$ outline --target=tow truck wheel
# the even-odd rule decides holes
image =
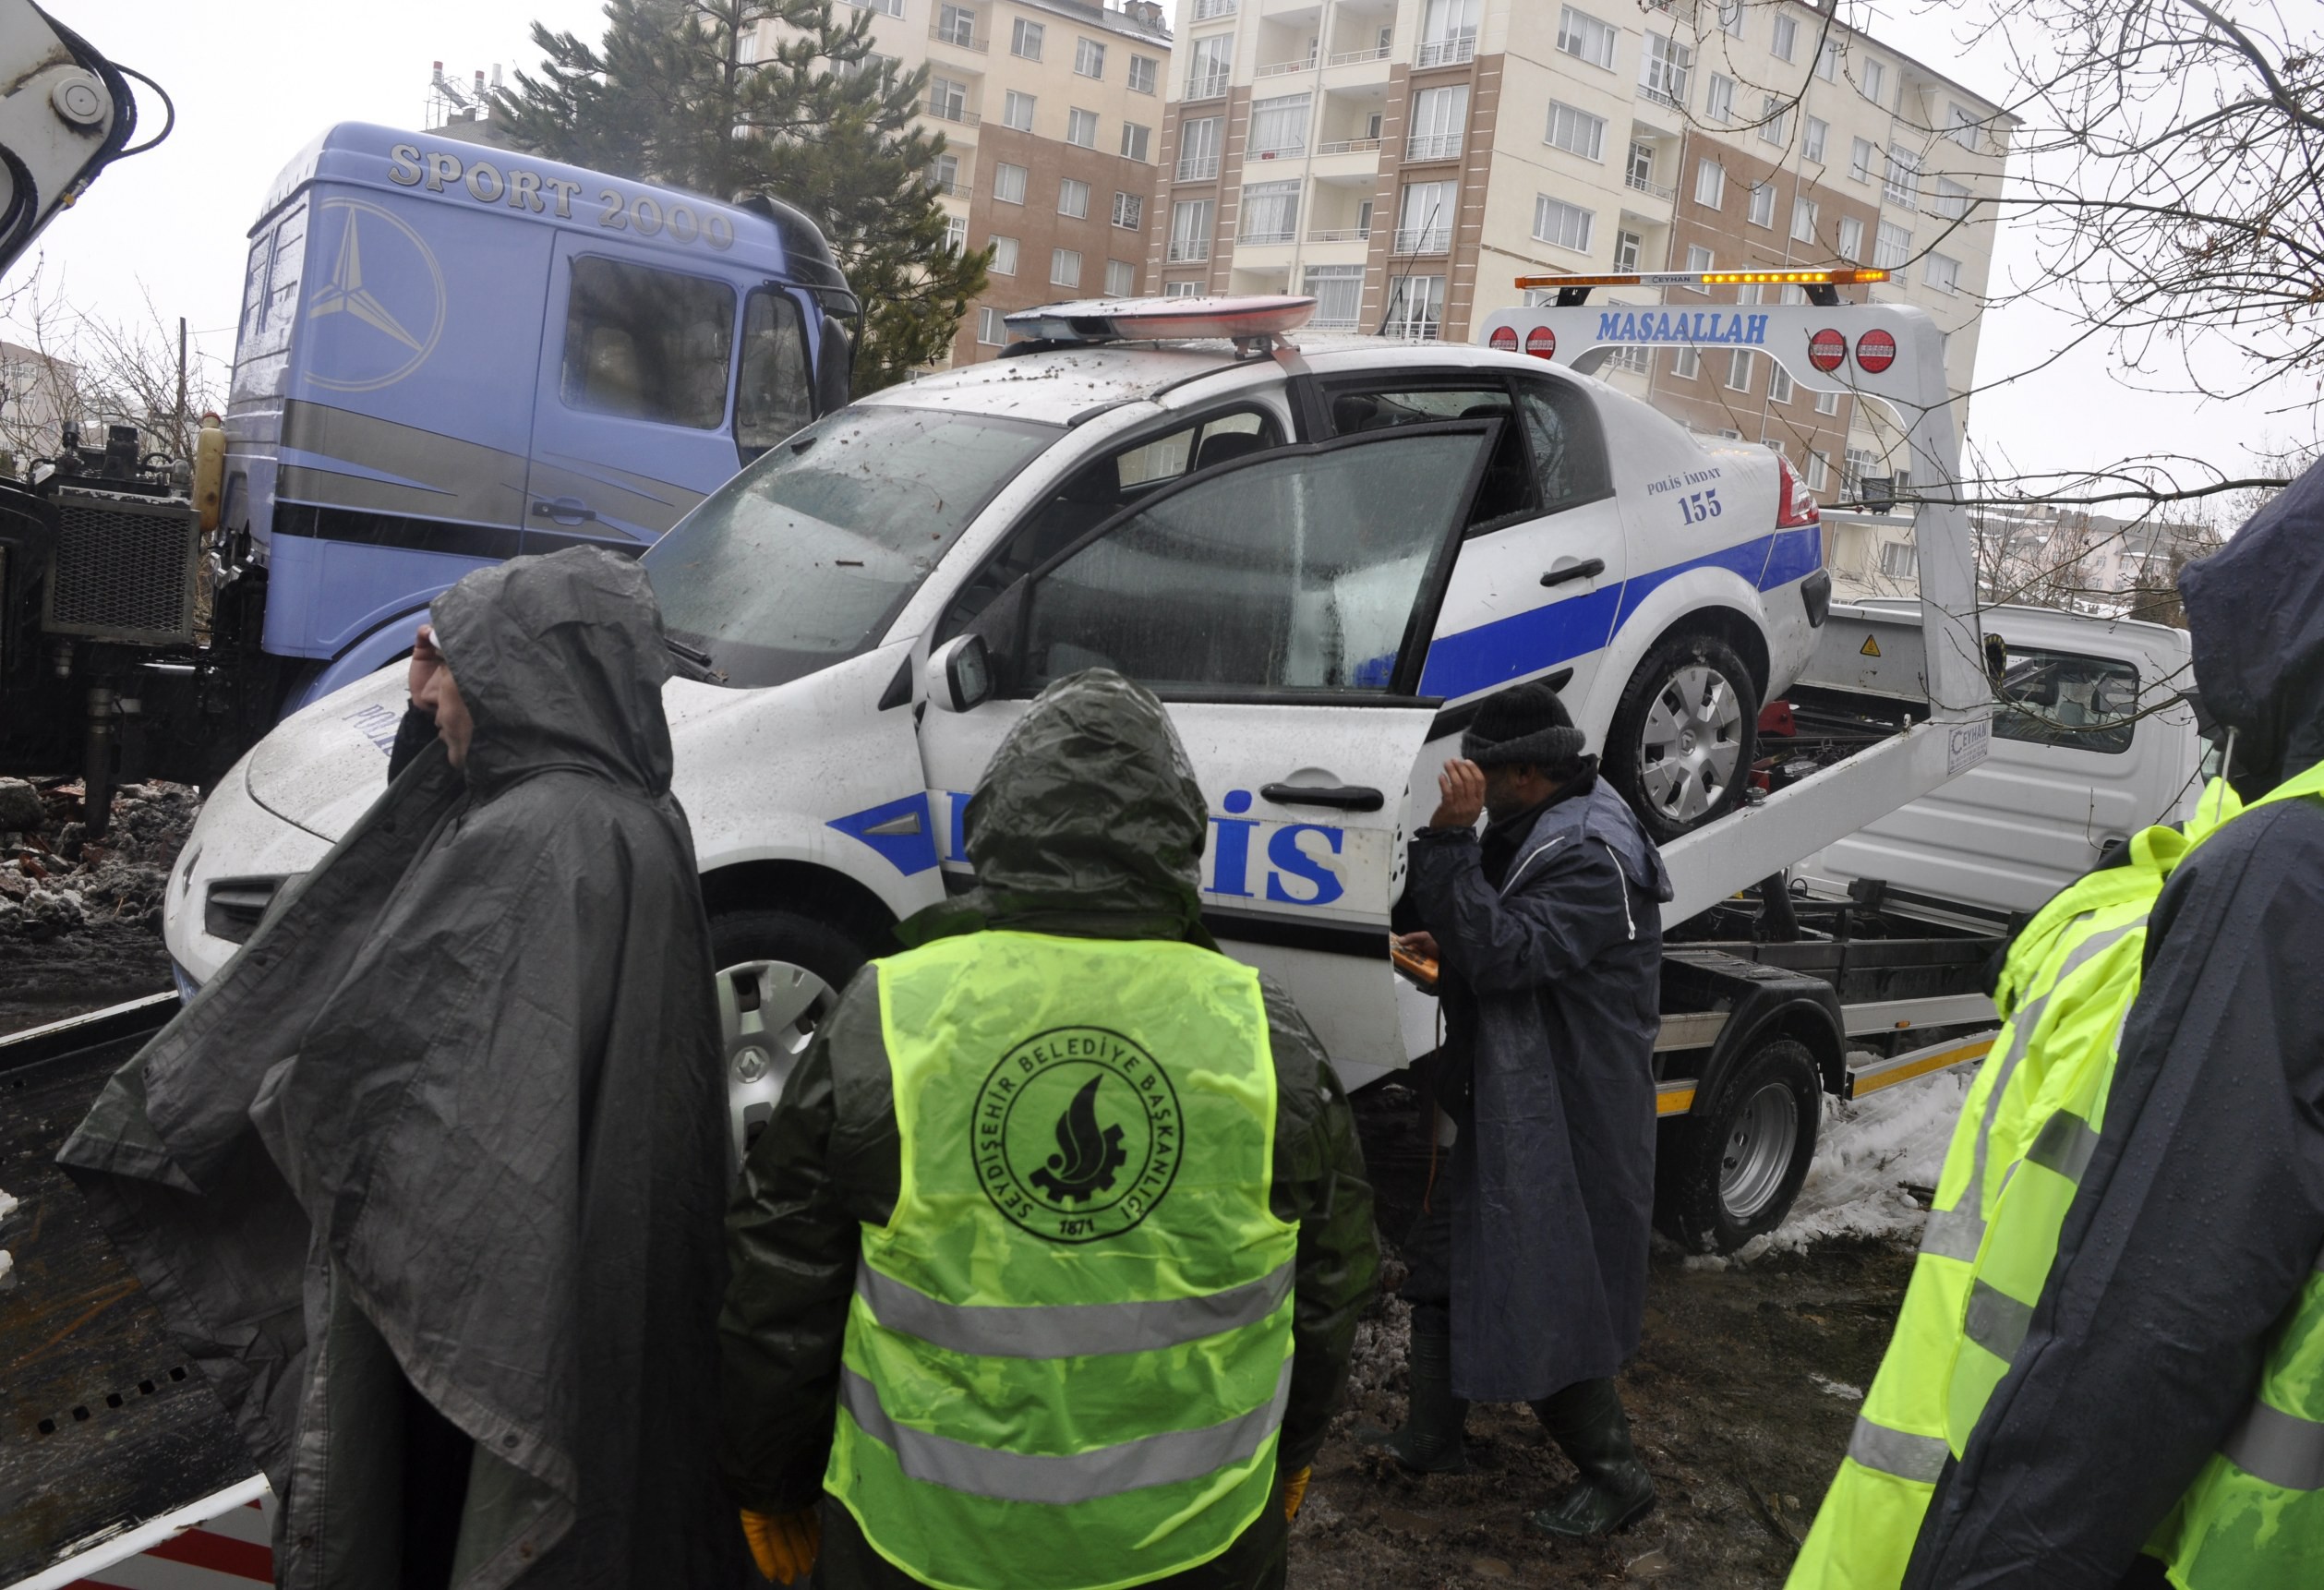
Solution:
[[[1658,644],[1639,666],[1619,703],[1604,745],[1604,773],[1633,808],[1651,838],[1665,843],[1730,811],[1740,802],[1750,776],[1759,704],[1751,671],[1725,641],[1710,633],[1675,634]]]
[[[1690,1250],[1730,1252],[1781,1223],[1790,1210],[1813,1158],[1821,1110],[1821,1082],[1814,1057],[1805,1045],[1793,1039],[1776,1037],[1735,1063],[1709,1102],[1665,1126],[1657,1156],[1657,1224]]]
[[[789,1076],[846,985],[868,958],[862,947],[840,930],[805,916],[780,909],[746,909],[723,913],[712,919],[711,931],[729,1130],[729,1169],[739,1174],[742,1159],[766,1124]]]

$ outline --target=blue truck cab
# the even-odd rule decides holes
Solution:
[[[284,711],[321,696],[405,651],[428,600],[469,572],[505,558],[586,543],[638,554],[741,465],[847,398],[851,343],[840,321],[858,310],[820,233],[803,213],[769,199],[731,205],[483,145],[365,124],[331,127],[294,160],[272,186],[251,239],[226,426],[223,563],[263,573],[262,651],[285,661]]]

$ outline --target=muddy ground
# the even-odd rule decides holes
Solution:
[[[1838,1236],[1742,1264],[1691,1259],[1657,1239],[1642,1351],[1620,1379],[1639,1446],[1661,1492],[1658,1509],[1620,1536],[1587,1546],[1551,1543],[1523,1521],[1573,1474],[1523,1406],[1481,1405],[1470,1415],[1471,1475],[1412,1478],[1364,1444],[1359,1430],[1399,1424],[1403,1414],[1403,1307],[1386,1297],[1362,1327],[1349,1406],[1337,1419],[1293,1536],[1291,1584],[1304,1590],[1438,1590],[1505,1584],[1558,1586],[1657,1582],[1695,1590],[1780,1584],[1843,1449],[1861,1394],[1884,1349],[1911,1263],[1910,1250],[1890,1237]],[[167,988],[170,977],[154,912],[87,909],[83,922],[44,934],[0,933],[0,1034]],[[1391,1084],[1358,1098],[1384,1233],[1405,1230],[1427,1179],[1427,1150],[1415,1096]]]

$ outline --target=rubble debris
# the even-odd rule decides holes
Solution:
[[[0,779],[0,936],[45,943],[65,935],[125,924],[160,935],[163,893],[169,873],[200,808],[201,794],[191,787],[160,782],[125,785],[114,794],[111,827],[102,842],[87,839],[79,784]],[[34,811],[20,797],[30,792]]]
[[[36,831],[46,824],[46,810],[35,787],[28,781],[13,778],[0,778],[0,837],[13,832]]]

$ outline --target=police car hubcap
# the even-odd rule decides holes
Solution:
[[[1680,669],[1668,680],[1648,711],[1641,733],[1638,762],[1645,794],[1668,817],[1685,822],[1701,817],[1717,802],[1738,777],[1743,715],[1732,683],[1718,669],[1699,663]]]
[[[765,1126],[789,1075],[837,997],[827,982],[808,969],[780,960],[750,960],[722,969],[716,973],[729,1110],[730,1168],[738,1170],[751,1142]]]

